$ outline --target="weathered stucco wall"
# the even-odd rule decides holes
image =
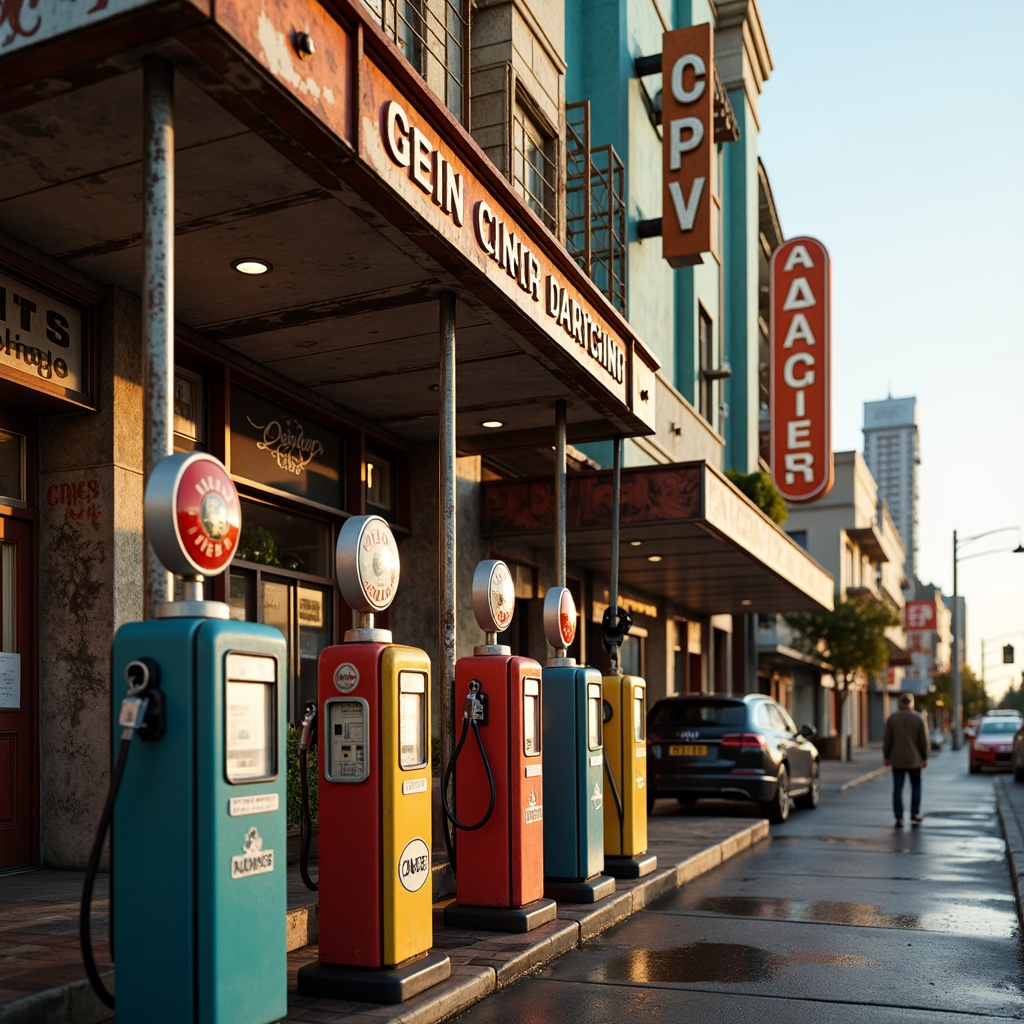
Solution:
[[[84,869],[103,805],[110,768],[111,700],[110,647],[114,632],[122,622],[142,617],[142,491],[143,418],[139,313],[137,299],[114,290],[104,300],[101,317],[98,411],[41,419],[40,600],[40,749],[48,753],[40,762],[41,850],[45,866]]]

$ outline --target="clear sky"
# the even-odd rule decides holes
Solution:
[[[1024,554],[1010,554],[1024,523],[1024,132],[1020,117],[1024,94],[1024,0],[995,0],[975,5],[949,0],[758,0],[774,67],[759,102],[762,131],[759,144],[785,236],[811,235],[828,247],[832,263],[833,449],[863,451],[863,402],[890,397],[917,397],[920,443],[918,577],[953,593],[953,530],[959,538],[958,590],[967,600],[967,662],[980,674],[982,639],[989,693],[999,696],[1024,670]],[[1016,645],[1016,665],[1002,666],[1000,648],[1005,641]],[[963,539],[1005,527],[1013,529],[969,542]]]

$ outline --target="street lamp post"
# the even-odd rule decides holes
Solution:
[[[961,662],[962,656],[960,640],[960,632],[957,570],[959,561],[988,554],[1001,553],[997,551],[988,551],[959,558],[959,550],[968,544],[984,537],[1013,530],[1018,533],[1018,544],[1012,553],[1024,553],[1024,546],[1020,542],[1020,527],[1004,527],[987,531],[958,540],[957,530],[953,530],[953,586],[952,609],[952,687],[953,739],[952,746],[954,750],[961,750],[963,739]]]

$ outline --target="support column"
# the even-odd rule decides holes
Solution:
[[[566,585],[566,485],[566,424],[567,404],[565,400],[557,400],[556,405],[556,472],[555,487],[556,521],[555,556],[556,586],[563,589]]]
[[[455,328],[456,296],[451,291],[439,294],[439,385],[441,398],[439,422],[438,454],[439,464],[439,594],[438,643],[439,659],[441,764],[448,765],[454,750],[454,721],[453,717],[456,650],[456,380]]]
[[[144,370],[145,436],[144,478],[147,483],[157,461],[173,451],[173,419],[171,408],[174,366],[174,66],[164,58],[151,56],[144,59],[144,143],[143,166],[144,178],[142,314],[144,338]],[[153,618],[157,605],[173,597],[173,581],[156,557],[148,540],[144,545],[145,584],[144,611],[146,618]]]

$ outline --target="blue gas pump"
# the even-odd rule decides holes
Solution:
[[[121,737],[111,792],[90,865],[94,873],[108,821],[112,814],[112,941],[116,972],[117,1021],[178,1024],[182,1021],[248,1024],[277,1021],[287,1015],[286,914],[285,678],[286,644],[275,628],[230,619],[227,604],[203,600],[203,577],[223,571],[235,553],[241,522],[238,495],[224,467],[208,454],[186,453],[165,457],[152,472],[145,494],[145,529],[162,564],[183,581],[183,599],[161,605],[154,620],[129,623],[118,629],[113,644],[114,734]],[[87,932],[88,901],[83,898],[83,935]],[[130,743],[134,734],[151,742]]]
[[[604,772],[602,676],[597,669],[581,666],[565,655],[576,633],[576,608],[568,588],[551,588],[545,597],[543,618],[546,637],[557,653],[542,669],[544,770],[545,779],[544,848],[545,896],[563,903],[595,903],[615,892],[615,879],[602,873],[604,862]]]

